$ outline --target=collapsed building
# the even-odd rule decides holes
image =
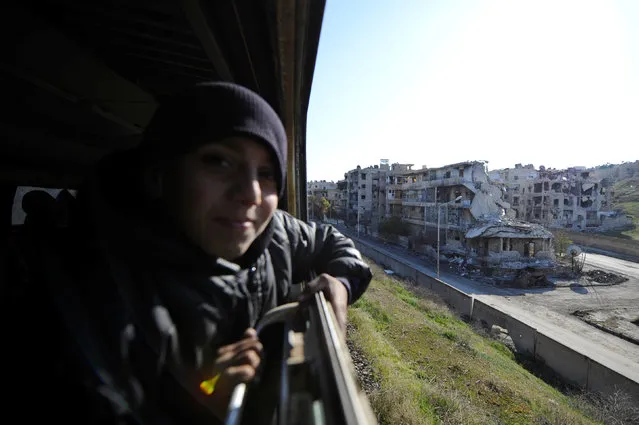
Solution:
[[[467,243],[468,256],[470,262],[487,265],[497,265],[503,268],[518,269],[529,267],[552,267],[555,259],[552,243],[553,235],[541,225],[507,218],[495,218],[479,222],[473,228],[469,229],[465,236]]]
[[[541,165],[538,171],[530,164],[525,166],[518,164],[512,169],[496,170],[490,173],[491,180],[498,184],[502,184],[504,193],[503,197],[511,206],[517,219],[542,225],[549,228],[565,228],[578,231],[588,230],[603,231],[628,226],[631,222],[629,218],[612,207],[612,194],[610,182],[596,177],[594,172],[583,167],[574,167],[563,170],[547,169]]]
[[[390,164],[384,159],[379,165],[364,168],[358,167],[346,173],[343,181],[338,182],[345,205],[347,222],[359,225],[360,231],[379,237],[379,224],[393,217],[398,218],[409,227],[409,235],[396,238],[405,246],[432,255],[436,255],[436,248],[440,253],[465,257],[469,262],[491,267],[497,266],[503,269],[513,269],[534,264],[541,266],[553,261],[552,248],[552,234],[538,224],[524,223],[516,218],[518,214],[508,201],[506,185],[493,182],[488,173],[484,161],[467,161],[434,168],[422,167],[414,170],[413,164]]]
[[[491,184],[486,173],[484,163],[480,161],[472,161],[453,164],[437,168],[423,168],[414,170],[409,166],[398,164],[394,165],[387,179],[386,208],[386,216],[396,216],[401,218],[412,226],[413,234],[426,241],[433,242],[437,240],[438,228],[440,233],[440,241],[449,248],[463,244],[465,232],[479,220],[486,217],[499,217],[506,214],[510,206],[502,199],[500,187]]]
[[[601,174],[581,167],[559,170],[518,164],[512,169],[505,169],[488,172],[484,161],[467,161],[434,168],[423,167],[415,169],[413,164],[390,163],[382,159],[380,164],[364,168],[358,166],[344,174],[344,179],[336,183],[336,190],[341,193],[336,199],[346,222],[358,226],[361,232],[379,236],[379,225],[392,218],[398,218],[409,229],[408,235],[396,238],[403,245],[435,256],[435,247],[442,253],[464,257],[468,263],[502,270],[541,269],[549,267],[554,263],[553,235],[544,228],[566,228],[574,230],[605,230],[626,226],[631,222],[627,216],[612,207],[612,179],[600,178]]]
[[[553,270],[555,263],[555,258],[553,250],[553,235],[541,225],[502,217],[481,221],[466,233],[467,250],[466,259],[466,271],[469,267],[477,271],[481,270],[490,275],[493,283],[506,283],[510,286],[529,287],[543,286],[547,285],[547,274]]]

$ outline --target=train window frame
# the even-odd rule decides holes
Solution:
[[[62,188],[55,188],[32,186],[17,186],[15,192],[13,200],[11,216],[11,227],[23,226],[26,216],[26,214],[22,207],[22,198],[28,193],[35,190],[39,190],[47,192],[55,198],[65,189],[75,197],[77,196],[77,191],[72,189]]]

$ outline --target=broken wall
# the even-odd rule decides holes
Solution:
[[[471,204],[470,212],[475,219],[479,219],[483,217],[501,217],[504,209],[497,205],[494,198],[491,194],[481,190],[476,192]]]

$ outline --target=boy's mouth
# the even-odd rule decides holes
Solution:
[[[234,229],[241,230],[245,230],[250,228],[254,226],[254,220],[247,218],[219,218],[215,220],[215,221],[224,226]]]

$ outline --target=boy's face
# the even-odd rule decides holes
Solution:
[[[164,175],[162,182],[162,196],[174,216],[191,241],[195,243],[210,255],[232,261],[243,255],[258,236],[264,231],[275,211],[278,203],[277,173],[270,151],[262,144],[246,137],[232,137],[219,142],[204,145],[180,158]]]

